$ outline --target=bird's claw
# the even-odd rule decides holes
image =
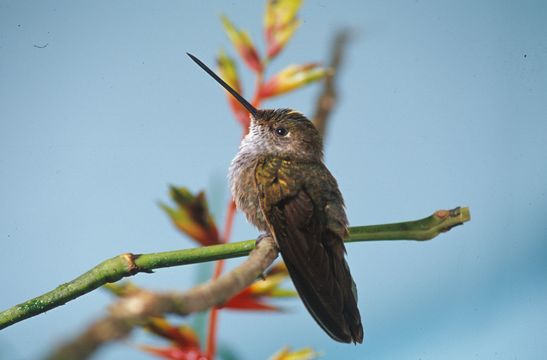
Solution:
[[[263,239],[267,238],[271,238],[272,236],[271,234],[267,233],[262,233],[264,234],[260,234],[256,240],[256,245],[258,245]]]

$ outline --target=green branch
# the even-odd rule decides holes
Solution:
[[[18,322],[60,306],[101,286],[141,272],[151,273],[154,269],[247,256],[255,246],[255,240],[248,240],[239,242],[189,249],[139,255],[123,254],[104,261],[87,272],[67,283],[60,285],[56,289],[8,309],[0,313],[0,330]],[[469,220],[470,216],[468,208],[457,208],[452,210],[440,210],[428,217],[415,221],[369,226],[351,227],[348,242],[383,240],[429,240],[446,231]]]
[[[388,224],[353,227],[350,228],[350,237],[345,242],[388,240],[413,240],[422,241],[432,239],[440,234],[449,230],[470,220],[470,212],[468,207],[458,207],[451,210],[439,210],[430,216],[419,220]]]

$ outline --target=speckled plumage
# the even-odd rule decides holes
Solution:
[[[238,207],[252,224],[263,232],[272,234],[278,244],[295,286],[307,308],[322,328],[335,340],[343,342],[362,342],[363,332],[357,302],[356,288],[345,260],[345,249],[343,240],[347,235],[347,220],[342,196],[335,179],[323,163],[322,140],[312,123],[300,113],[287,109],[274,110],[259,110],[252,118],[249,134],[243,139],[238,153],[232,162],[229,173],[232,194]],[[276,132],[280,128],[286,129],[287,135],[280,136]]]

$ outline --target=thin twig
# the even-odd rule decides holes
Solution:
[[[331,57],[329,65],[332,71],[325,77],[323,89],[317,100],[315,113],[312,119],[315,126],[321,135],[321,136],[325,137],[328,119],[336,102],[337,97],[337,93],[335,85],[335,79],[339,71],[342,62],[345,49],[350,36],[349,30],[345,29],[339,31],[334,38],[331,49]]]

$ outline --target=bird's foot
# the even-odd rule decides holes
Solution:
[[[263,233],[259,235],[256,240],[255,247],[263,240],[269,238],[271,238],[275,240],[272,235],[271,233]],[[266,275],[265,273],[261,273],[258,277],[259,279],[264,280],[266,279]]]
[[[268,238],[273,238],[273,236],[269,233],[263,233],[261,234],[260,234],[256,240],[256,244],[255,246],[259,244],[263,239]]]

